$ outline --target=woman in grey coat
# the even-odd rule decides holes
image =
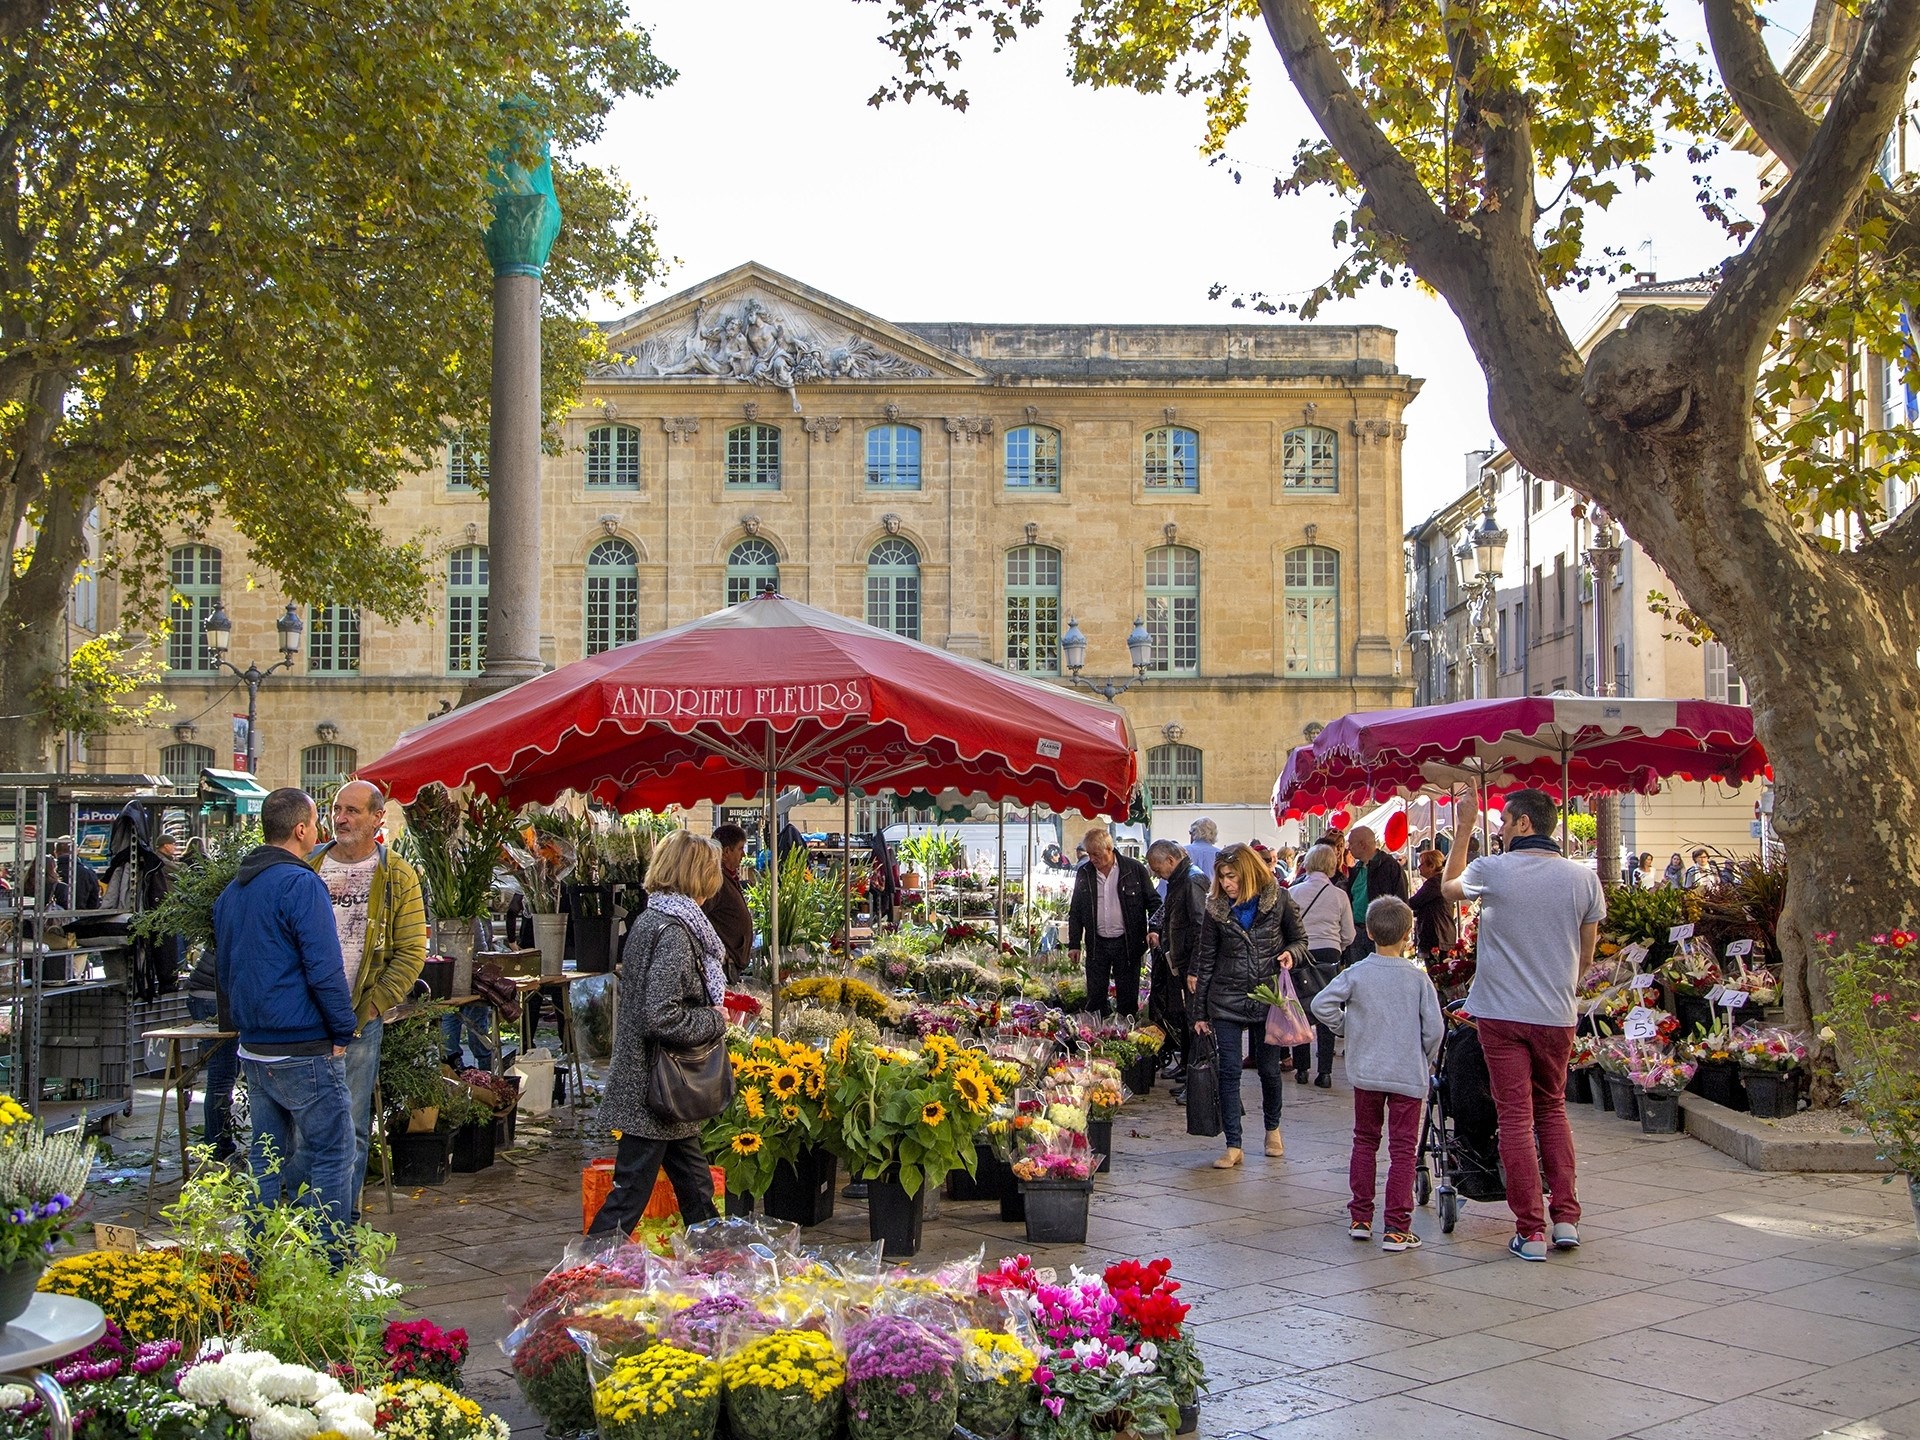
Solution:
[[[590,1233],[629,1233],[641,1217],[663,1166],[688,1226],[715,1217],[710,1170],[699,1139],[700,1124],[664,1122],[648,1105],[649,1079],[656,1045],[700,1046],[718,1039],[725,1031],[723,946],[700,908],[722,882],[717,849],[705,839],[683,831],[669,836],[654,853],[646,882],[650,905],[633,921],[620,968],[615,1054],[599,1120],[621,1134],[616,1154],[613,1189],[593,1221]]]

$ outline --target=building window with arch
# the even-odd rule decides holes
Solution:
[[[453,675],[479,674],[484,660],[487,622],[489,561],[487,546],[467,545],[454,550],[448,557],[446,606],[447,672]]]
[[[729,555],[726,570],[726,602],[729,606],[741,603],[767,591],[777,592],[779,585],[779,565],[777,553],[771,543],[759,537],[749,537],[735,545]]]
[[[1283,487],[1288,490],[1333,491],[1338,490],[1338,435],[1332,429],[1316,426],[1304,426],[1287,430],[1283,437]]]
[[[921,489],[921,432],[915,427],[896,423],[871,427],[867,432],[867,484],[870,488]]]
[[[357,751],[352,747],[329,742],[305,747],[301,753],[301,787],[324,809],[340,786],[352,776],[357,766]]]
[[[1057,548],[1028,544],[1011,550],[1006,555],[1005,622],[1006,643],[1005,662],[1009,670],[1038,675],[1058,675],[1060,666],[1062,556]]]
[[[1154,645],[1148,668],[1154,673],[1169,675],[1197,675],[1199,670],[1199,598],[1200,558],[1198,550],[1182,546],[1161,546],[1146,552],[1146,627]]]
[[[1202,752],[1196,747],[1174,742],[1150,748],[1147,753],[1146,785],[1150,802],[1154,807],[1202,804]]]
[[[870,625],[916,641],[920,638],[920,555],[910,542],[897,536],[889,536],[877,543],[868,556],[866,590],[866,621]]]
[[[160,773],[171,781],[177,791],[190,793],[198,791],[202,769],[214,767],[215,753],[210,747],[185,742],[163,747],[160,753]]]
[[[641,433],[635,426],[608,424],[588,429],[586,440],[585,484],[589,489],[639,489],[641,481]]]
[[[777,427],[761,424],[742,424],[727,431],[725,482],[727,486],[739,488],[778,489],[780,485],[781,451],[781,433]]]
[[[309,673],[357,673],[360,669],[361,647],[360,612],[356,606],[330,604],[311,606],[309,610],[307,638],[307,658]]]
[[[222,580],[222,554],[217,548],[203,545],[184,545],[170,549],[168,565],[169,588],[167,670],[176,674],[212,674],[218,668],[204,631],[205,622],[219,609]]]
[[[1288,550],[1284,558],[1284,614],[1285,674],[1302,676],[1321,676],[1339,674],[1339,563],[1337,553],[1328,547],[1308,546]]]
[[[1040,426],[1023,426],[1007,430],[1004,439],[1005,470],[1004,481],[1006,488],[1011,488],[1058,492],[1061,484],[1061,433],[1056,429]]]
[[[1149,430],[1144,438],[1144,487],[1150,490],[1198,491],[1198,433],[1190,428],[1168,426]]]
[[[447,466],[447,489],[458,492],[473,492],[488,481],[490,471],[488,463],[465,436],[456,436],[449,442]]]
[[[632,544],[615,536],[598,542],[587,555],[584,603],[585,623],[585,654],[592,655],[639,639],[637,610],[638,590],[638,555]]]

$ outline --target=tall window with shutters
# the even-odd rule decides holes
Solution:
[[[614,536],[597,543],[587,556],[584,602],[585,620],[585,654],[592,655],[638,640],[638,556],[633,546],[625,540]]]
[[[585,481],[589,489],[638,490],[641,484],[642,464],[641,432],[634,426],[609,424],[592,427],[587,431]]]
[[[920,555],[908,540],[889,535],[873,547],[868,558],[866,590],[866,619],[868,624],[910,639],[920,639]]]
[[[1062,552],[1049,546],[1026,545],[1008,551],[1005,569],[1005,661],[1007,669],[1037,675],[1058,675],[1060,666]]]
[[[327,807],[336,791],[357,769],[357,752],[353,747],[329,743],[305,747],[301,753],[301,786],[323,809]]]
[[[199,788],[201,770],[215,766],[215,752],[209,747],[192,743],[181,743],[162,747],[160,758],[161,774],[172,782],[176,791],[191,793]]]
[[[1182,546],[1163,546],[1147,551],[1145,624],[1153,643],[1148,669],[1155,674],[1197,676],[1199,669],[1199,610],[1200,558],[1198,550]]]
[[[1338,490],[1338,435],[1331,429],[1319,426],[1302,426],[1287,430],[1283,437],[1283,486],[1286,490],[1332,492]]]
[[[1709,701],[1743,706],[1750,704],[1745,683],[1734,666],[1724,644],[1718,641],[1706,641],[1702,647],[1705,664],[1705,683],[1706,697]]]
[[[480,673],[485,654],[488,596],[488,550],[483,545],[467,545],[454,550],[448,557],[446,607],[446,664],[449,675],[471,675]]]
[[[735,545],[729,555],[726,571],[726,604],[730,606],[741,603],[767,591],[779,591],[779,568],[778,555],[771,543],[760,537],[749,537]]]
[[[174,547],[169,553],[169,584],[167,670],[175,674],[211,674],[218,668],[203,626],[219,607],[222,581],[222,556],[220,550],[203,544]]]
[[[1287,551],[1283,564],[1284,600],[1285,674],[1292,676],[1323,676],[1339,674],[1339,563],[1337,553],[1326,546],[1303,546]]]
[[[1150,802],[1154,807],[1197,804],[1202,802],[1202,752],[1196,747],[1183,744],[1171,743],[1150,748],[1147,753],[1147,791]]]

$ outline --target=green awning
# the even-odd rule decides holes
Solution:
[[[264,800],[269,792],[250,775],[240,771],[205,768],[201,771],[201,794],[204,801],[216,804],[231,805],[236,815],[247,816],[259,814]]]

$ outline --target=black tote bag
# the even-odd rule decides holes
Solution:
[[[1187,1134],[1203,1137],[1218,1137],[1224,1130],[1220,1097],[1217,1043],[1211,1031],[1195,1034],[1190,1045],[1185,1082],[1186,1088]]]

